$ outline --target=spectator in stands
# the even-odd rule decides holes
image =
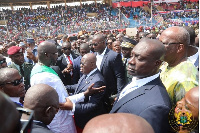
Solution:
[[[177,101],[181,100],[184,96],[187,91],[191,88],[198,86],[198,71],[195,67],[191,62],[187,60],[187,50],[188,46],[190,43],[190,36],[188,32],[183,27],[179,27],[176,26],[168,28],[162,32],[160,37],[159,40],[164,44],[166,51],[164,58],[165,63],[161,66],[161,79],[167,90],[171,100],[172,105],[175,106]]]
[[[44,84],[38,84],[31,87],[30,87],[25,96],[24,101],[24,108],[30,109],[34,111],[34,115],[33,119],[34,119],[32,127],[32,133],[39,133],[37,132],[44,133],[54,133],[46,126],[49,125],[58,111],[59,109],[59,98],[57,93],[55,90],[55,89],[48,85]]]
[[[18,111],[17,111],[15,106],[7,96],[1,92],[0,93],[0,109],[1,107],[0,114],[0,119],[1,117],[0,123],[1,127],[0,125],[0,132],[3,133],[20,133],[20,126],[21,128],[20,121],[20,116]]]
[[[10,68],[1,68],[0,71],[0,91],[1,91],[8,95],[13,102],[15,103],[17,107],[21,107],[23,106],[20,102],[20,97],[24,97],[25,93],[25,87],[24,89],[23,79],[22,77],[16,69]]]
[[[90,120],[86,125],[83,131],[83,133],[121,133],[154,133],[154,131],[151,126],[146,120],[141,117],[132,114],[124,113],[117,113],[115,114],[106,114],[98,116]]]

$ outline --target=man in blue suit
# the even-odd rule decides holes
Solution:
[[[83,42],[80,46],[80,56],[78,56],[75,60],[74,58],[73,71],[73,84],[77,84],[79,80],[82,75],[81,71],[80,73],[80,68],[81,58],[86,54],[90,52],[90,48],[88,44],[84,43]]]
[[[103,76],[101,74],[97,68],[96,65],[96,58],[95,54],[91,53],[88,53],[83,56],[81,60],[80,70],[83,74],[83,75],[78,82],[78,84],[66,86],[68,92],[70,92],[76,94],[86,91],[88,87],[94,84],[93,88],[94,87],[100,87],[105,85]],[[87,122],[94,117],[101,114],[106,113],[103,101],[104,92],[99,92],[101,93],[95,94],[91,95],[93,96],[85,97],[85,100],[80,102],[80,103],[73,104],[72,112],[74,112],[75,123],[77,127],[83,129]]]
[[[92,44],[95,52],[96,52],[97,62],[96,62],[98,70],[101,72],[105,80],[106,86],[105,98],[104,99],[107,104],[110,107],[108,108],[110,111],[111,107],[112,102],[108,101],[108,97],[110,97],[117,94],[121,91],[125,84],[125,71],[121,57],[121,55],[111,50],[106,47],[105,37],[101,34],[98,34],[94,36],[92,40]]]
[[[169,133],[169,126],[168,115],[171,108],[170,101],[168,94],[165,87],[163,85],[159,76],[160,74],[158,71],[160,66],[162,62],[162,58],[165,52],[165,48],[163,44],[157,40],[153,39],[149,39],[145,38],[140,41],[133,49],[131,53],[132,56],[129,61],[128,68],[129,74],[133,75],[132,81],[122,90],[119,96],[114,104],[112,109],[110,113],[129,113],[137,115],[143,117],[153,128],[156,133]]]

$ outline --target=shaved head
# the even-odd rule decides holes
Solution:
[[[56,57],[57,51],[57,49],[55,44],[51,42],[47,41],[43,41],[45,42],[40,43],[40,45],[39,45],[37,50],[38,52],[38,58],[40,63],[42,63],[47,66],[54,65],[55,65],[57,58],[58,54]]]
[[[83,133],[154,133],[154,131],[153,129],[148,122],[141,117],[132,114],[120,113],[117,113],[113,114],[106,114],[98,116],[90,120],[86,125],[83,131]]]
[[[14,74],[18,73],[19,74],[18,70],[14,69],[15,68],[11,68],[5,67],[7,68],[1,68],[0,71],[0,84],[1,84],[7,81],[12,77],[13,77]]]
[[[29,88],[25,96],[24,101],[24,108],[28,108],[29,109],[34,110],[34,119],[38,120],[48,125],[53,119],[55,115],[56,112],[54,110],[53,115],[46,115],[52,117],[46,117],[45,114],[48,111],[45,111],[46,108],[46,110],[53,107],[58,107],[59,101],[58,95],[55,89],[49,86],[50,85],[42,84],[38,84]],[[52,112],[48,112],[49,113],[53,112],[51,111]]]

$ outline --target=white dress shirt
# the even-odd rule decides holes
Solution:
[[[65,103],[66,101],[66,97],[68,97],[69,96],[66,90],[64,85],[61,80],[57,75],[51,73],[45,72],[41,72],[43,73],[38,73],[32,76],[30,80],[32,86],[36,84],[40,84],[41,83],[46,84],[50,86],[55,89],[58,94],[59,98],[59,103]],[[76,133],[76,130],[73,118],[72,115],[74,114],[70,111],[66,110],[59,110],[52,121],[48,126],[54,133]],[[69,97],[72,102],[74,103],[82,101],[85,98],[83,93],[82,93]],[[38,65],[37,63],[36,65]]]
[[[194,64],[195,63],[199,55],[199,49],[197,48],[198,49],[197,53],[187,58]]]
[[[103,56],[104,56],[107,49],[107,46],[102,53],[103,54],[99,54],[98,51],[96,56],[97,60],[96,63],[98,70],[100,70],[101,62],[102,64]]]
[[[132,82],[127,85],[122,91],[120,94],[118,101],[123,97],[129,93],[144,85],[157,78],[158,76],[159,78],[160,73],[156,73],[158,74],[152,75],[152,76],[141,79],[138,79],[135,77],[132,78]]]
[[[65,57],[68,65],[70,62],[66,54],[64,54]],[[72,61],[73,64],[74,62],[74,60],[71,54],[69,55],[70,57],[71,62]]]

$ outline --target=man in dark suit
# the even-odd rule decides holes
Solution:
[[[62,81],[64,84],[65,85],[70,85],[72,84],[72,80],[73,72],[72,73],[74,59],[78,57],[78,55],[74,54],[71,50],[71,44],[68,42],[64,42],[62,45],[62,49],[63,53],[57,60],[57,64],[55,65],[59,66],[60,70],[63,74],[64,78]]]
[[[56,113],[58,112],[59,108],[59,100],[58,95],[55,89],[48,85],[44,84],[38,84],[31,87],[30,88],[27,92],[25,96],[24,103],[24,108],[34,110],[34,116],[33,125],[31,133],[53,133],[47,126],[53,119]]]
[[[105,37],[101,34],[98,34],[94,36],[92,40],[92,44],[95,52],[96,52],[97,62],[96,61],[97,67],[102,74],[105,80],[106,84],[106,90],[105,99],[106,103],[110,106],[108,107],[111,108],[111,102],[107,100],[109,96],[110,97],[118,93],[120,93],[125,84],[125,70],[122,61],[121,55],[111,50],[106,47]]]
[[[12,63],[7,67],[13,68],[19,71],[19,72],[24,79],[25,89],[27,90],[30,86],[30,77],[31,71],[33,67],[33,65],[29,63],[25,62],[24,61],[24,55],[21,47],[15,46],[13,46],[9,48],[7,52],[7,54],[8,54],[12,61]]]
[[[79,56],[74,60],[73,69],[73,84],[77,84],[79,80],[82,75],[81,71],[80,73],[80,68],[81,58],[86,54],[90,52],[90,48],[88,44],[84,43],[80,45],[80,56]]]
[[[23,83],[23,79],[22,77],[16,69],[12,68],[1,68],[0,71],[0,91],[1,91],[8,95],[13,102],[14,102],[17,107],[21,107],[23,106],[20,102],[20,97],[24,97],[25,93],[24,85]]]
[[[96,58],[95,54],[91,53],[88,53],[83,56],[81,60],[80,70],[83,74],[78,83],[79,84],[65,86],[69,92],[74,92],[74,94],[77,94],[86,91],[88,87],[94,84],[93,88],[94,87],[100,87],[105,85],[103,76],[101,74],[99,70],[97,69],[96,64]],[[95,94],[91,95],[93,96],[85,97],[85,100],[79,103],[74,104],[72,111],[74,112],[74,115],[76,126],[82,129],[83,129],[87,122],[94,117],[98,115],[100,115],[106,112],[105,109],[103,102],[103,100],[104,92],[99,92],[101,93]]]
[[[113,107],[110,113],[129,113],[137,115],[143,117],[153,128],[156,133],[169,133],[169,126],[168,115],[171,108],[170,101],[168,94],[165,87],[163,85],[159,76],[160,74],[158,71],[160,66],[162,62],[162,58],[165,52],[165,48],[163,44],[157,40],[153,39],[147,39],[145,38],[140,41],[133,49],[131,53],[132,56],[129,62],[128,68],[129,74],[133,75],[132,81],[122,90]]]

